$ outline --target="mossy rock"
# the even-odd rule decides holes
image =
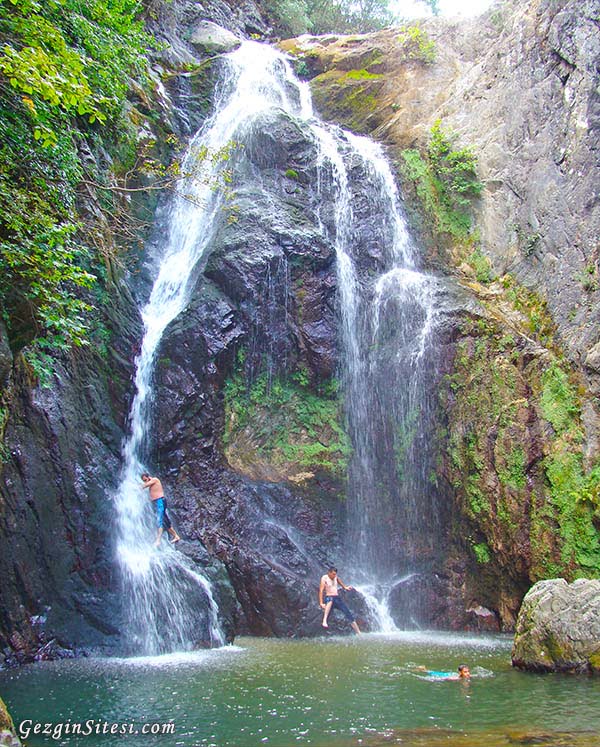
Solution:
[[[21,743],[16,734],[12,719],[5,704],[0,697],[0,746],[5,747],[20,747]]]
[[[537,582],[525,596],[518,618],[512,656],[513,665],[524,670],[542,672],[565,672],[586,673],[600,671],[600,581],[580,579],[569,585],[563,578]]]
[[[589,661],[591,668],[594,673],[600,674],[600,646],[596,651],[589,656]]]
[[[383,84],[383,76],[362,68],[348,71],[331,70],[318,76],[311,81],[311,87],[315,104],[321,115],[328,119],[337,121],[357,132],[371,132],[382,119],[382,109],[379,98],[380,91]]]

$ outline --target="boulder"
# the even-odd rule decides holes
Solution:
[[[585,358],[584,363],[585,367],[595,373],[600,373],[600,343],[597,343],[589,349]]]
[[[531,671],[546,672],[591,672],[600,673],[600,580],[579,579],[570,584],[562,578],[537,582],[525,596],[518,618],[512,656],[513,666]]]
[[[230,31],[210,21],[203,20],[193,30],[190,37],[190,42],[198,51],[208,54],[219,54],[229,52],[234,50],[241,45],[241,40]]]
[[[12,719],[2,699],[0,697],[0,746],[5,747],[20,747],[21,743],[16,734]]]

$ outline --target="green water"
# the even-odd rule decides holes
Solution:
[[[149,745],[192,747],[252,747],[265,744],[274,747],[306,744],[336,747],[387,745],[454,746],[534,744],[551,747],[600,745],[600,678],[524,674],[510,668],[510,639],[434,633],[404,633],[391,636],[365,635],[360,637],[307,640],[239,639],[236,646],[219,650],[152,658],[124,659],[92,659],[42,663],[0,674],[0,695],[5,699],[16,724],[24,720],[53,724],[54,735],[30,735],[26,743],[32,747],[47,745],[143,747]],[[464,661],[475,675],[470,683],[430,681],[414,669],[417,664],[437,670],[453,670]],[[114,724],[139,732],[145,724],[160,724],[172,721],[174,733],[157,736],[95,733]],[[90,736],[64,736],[57,725],[89,721]]]

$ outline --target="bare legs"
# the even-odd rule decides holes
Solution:
[[[170,541],[171,544],[175,544],[177,542],[181,539],[174,529],[171,526],[168,530],[169,535],[173,538]]]
[[[322,623],[322,627],[328,628],[328,618],[331,610],[334,604],[334,599],[330,599],[325,605],[321,605],[324,611]],[[352,619],[351,614],[344,602],[340,602],[341,608],[348,619],[349,618],[351,621],[351,627],[353,631],[357,634],[362,634],[356,621]]]
[[[170,543],[174,544],[181,539],[172,527],[167,530],[171,538]],[[154,544],[155,547],[159,547],[164,530],[161,526],[158,530],[156,540]]]
[[[328,627],[328,617],[331,610],[333,604],[333,600],[327,602],[324,608],[324,612],[322,624],[323,627],[326,628]]]

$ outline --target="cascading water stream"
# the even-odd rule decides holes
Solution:
[[[290,68],[280,54],[263,45],[247,42],[235,52],[225,57],[219,96],[213,114],[191,143],[183,160],[182,171],[191,175],[179,189],[180,195],[170,205],[167,237],[161,248],[156,277],[149,299],[142,311],[144,334],[135,377],[136,391],[130,414],[131,432],[123,448],[124,465],[116,499],[118,530],[117,558],[123,581],[123,593],[132,649],[139,653],[151,654],[190,648],[198,636],[198,607],[208,604],[210,641],[218,645],[224,642],[218,623],[217,608],[208,579],[196,570],[184,554],[164,544],[157,552],[153,547],[155,529],[140,478],[150,457],[150,418],[153,402],[153,378],[157,351],[166,328],[185,308],[198,273],[202,271],[223,200],[214,186],[218,182],[223,165],[220,158],[211,158],[233,143],[242,142],[247,128],[258,114],[272,107],[279,107],[297,116],[307,116],[305,89],[292,85]]]
[[[435,326],[436,279],[416,270],[415,251],[399,208],[399,198],[392,172],[380,146],[369,139],[339,130],[336,135],[316,123],[313,130],[320,148],[320,167],[330,164],[336,197],[336,227],[334,239],[336,249],[343,349],[342,370],[347,423],[353,449],[348,478],[348,544],[353,553],[348,562],[362,582],[358,587],[380,629],[388,632],[396,627],[388,608],[388,598],[397,576],[398,557],[403,557],[405,579],[412,576],[411,567],[416,555],[415,535],[422,533],[432,536],[416,517],[424,511],[418,504],[425,492],[427,459],[421,454],[422,462],[415,470],[416,455],[411,441],[415,442],[420,418],[425,419],[424,379],[427,364],[426,356]],[[370,196],[378,208],[383,240],[383,270],[373,279],[360,278],[354,244],[357,223],[352,208],[353,198],[347,163],[358,158],[369,176],[372,192]],[[405,450],[403,475],[398,472],[398,451]],[[400,543],[392,536],[398,525],[406,532]],[[390,340],[386,341],[390,326],[394,328]]]
[[[167,326],[184,311],[196,279],[206,263],[224,200],[214,188],[224,164],[218,159],[200,157],[244,141],[258,115],[274,107],[282,109],[311,133],[318,148],[316,205],[320,206],[326,193],[334,203],[333,225],[323,215],[320,228],[335,244],[342,328],[343,387],[349,431],[354,451],[349,468],[348,496],[349,544],[354,554],[347,561],[363,583],[362,588],[374,618],[383,631],[395,627],[386,605],[396,568],[389,563],[400,554],[393,534],[395,518],[410,524],[423,482],[423,470],[406,469],[402,488],[396,467],[390,466],[390,453],[414,425],[415,412],[422,406],[422,377],[434,320],[435,281],[415,270],[414,252],[398,207],[398,196],[393,176],[381,148],[371,141],[323,124],[313,115],[308,85],[296,80],[284,55],[256,42],[245,42],[239,49],[223,58],[223,74],[213,114],[190,144],[182,170],[198,174],[186,181],[170,208],[167,235],[160,249],[154,286],[142,313],[144,333],[135,376],[136,392],[130,413],[131,433],[123,448],[124,464],[116,501],[118,524],[118,562],[123,581],[123,595],[134,651],[150,654],[190,648],[197,637],[198,608],[208,606],[210,635],[215,645],[223,642],[210,583],[182,553],[165,545],[157,552],[152,547],[155,531],[146,496],[140,488],[140,474],[151,459],[150,419],[153,403],[153,379],[157,352]],[[354,243],[357,230],[349,165],[358,163],[368,176],[381,225],[382,260],[375,276],[364,277]],[[408,570],[414,551],[407,539],[400,545]],[[407,463],[415,460],[406,447]]]

